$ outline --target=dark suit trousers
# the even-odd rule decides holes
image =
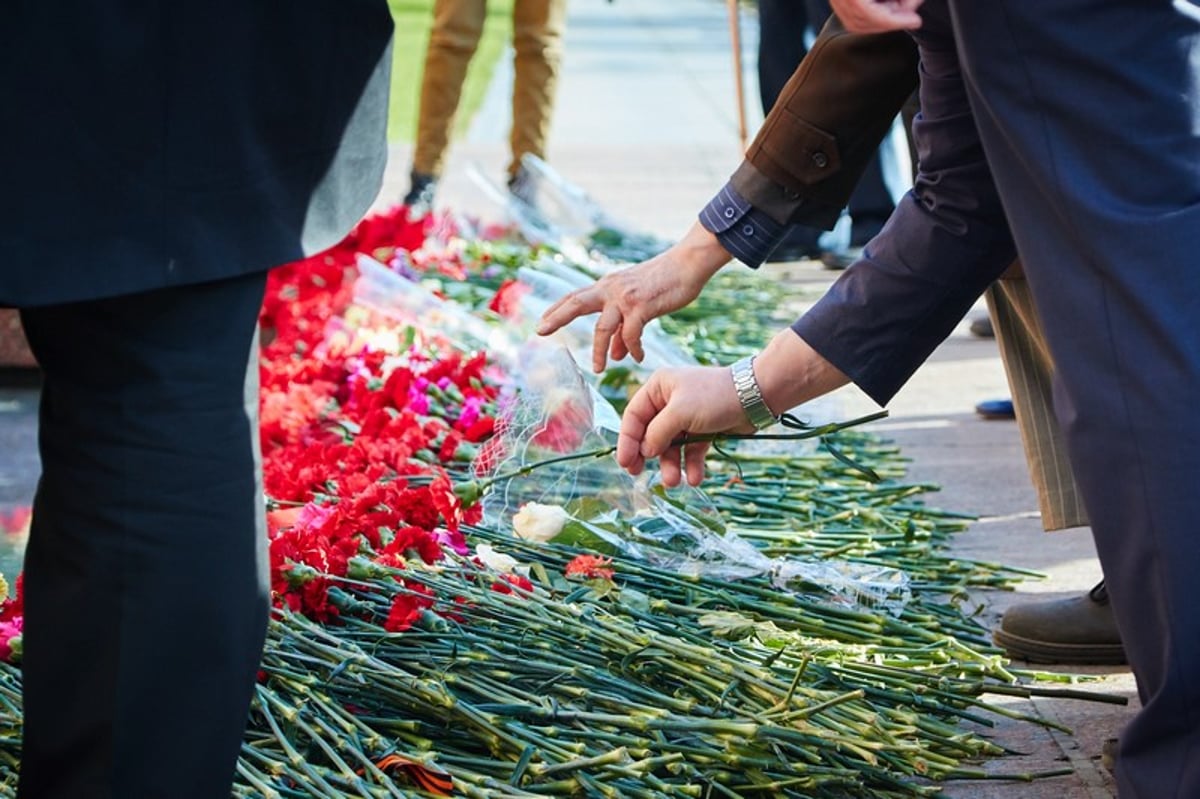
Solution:
[[[1196,799],[1200,794],[1200,538],[1200,264],[1200,8],[1187,0],[948,0],[968,92],[983,144],[1057,365],[1055,402],[1078,483],[1084,497],[1121,634],[1138,682],[1143,708],[1121,735],[1116,774],[1122,799]],[[929,0],[926,18],[933,20],[946,0]],[[926,25],[924,36],[938,35],[937,25]]]
[[[33,799],[228,799],[264,637],[269,595],[257,434],[256,320],[266,277],[259,274],[102,300],[22,310],[22,321],[45,376],[38,431],[42,466],[25,565],[24,744],[19,795]]]

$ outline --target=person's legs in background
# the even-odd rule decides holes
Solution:
[[[531,200],[532,183],[522,178],[521,159],[526,153],[544,159],[554,105],[563,50],[563,39],[566,22],[566,0],[514,0],[513,16],[514,79],[512,103],[512,126],[510,138],[511,159],[507,168],[508,186],[520,199]]]
[[[479,43],[486,17],[486,0],[435,0],[432,26],[422,76],[415,148],[412,165],[410,190],[403,199],[404,204],[426,211],[432,204],[437,180],[443,169],[445,156],[469,65]]]
[[[25,718],[20,794],[41,799],[212,799],[229,796],[263,643],[270,599],[257,431],[257,319],[266,275],[261,273],[217,282],[94,301],[22,310],[22,321],[44,374],[39,430],[42,465],[25,564],[24,692]]]
[[[809,19],[809,3],[802,0],[758,0],[759,35],[757,54],[757,69],[760,99],[764,114],[768,113],[807,52],[807,37],[810,30],[819,28],[825,17]],[[828,14],[827,8],[823,13]]]

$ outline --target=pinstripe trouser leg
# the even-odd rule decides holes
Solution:
[[[1071,469],[1061,431],[1054,413],[1052,399],[1052,381],[1054,366],[1028,285],[1023,278],[1001,279],[988,288],[986,297],[1011,393],[1031,480],[1036,490],[1044,529],[1049,531],[1089,525],[1089,521]]]

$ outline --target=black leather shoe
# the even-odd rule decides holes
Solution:
[[[426,213],[432,209],[437,186],[437,176],[427,173],[412,171],[410,175],[410,189],[401,202],[418,214]]]
[[[993,640],[1011,657],[1032,662],[1107,665],[1127,663],[1119,633],[1108,599],[1105,583],[1101,582],[1085,594],[1065,599],[1026,603],[1013,606],[1004,613],[999,628],[993,632]]]

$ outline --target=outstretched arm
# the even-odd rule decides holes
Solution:
[[[603,278],[594,285],[573,292],[545,311],[538,332],[547,335],[582,315],[600,312],[593,345],[593,369],[601,372],[610,356],[616,360],[628,354],[641,360],[641,333],[646,322],[684,306],[696,297],[710,278],[733,256],[754,267],[761,263],[782,237],[788,223],[802,223],[820,227],[832,226],[898,111],[916,85],[916,51],[907,34],[868,36],[849,34],[832,18],[784,89],[733,178],[701,213],[701,221],[677,244],[659,256]]]

